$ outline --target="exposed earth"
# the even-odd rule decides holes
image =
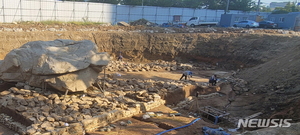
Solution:
[[[300,33],[288,30],[224,28],[170,28],[135,26],[104,26],[94,25],[82,26],[70,24],[60,25],[45,25],[38,23],[30,23],[26,24],[0,24],[1,41],[0,45],[1,49],[0,59],[3,59],[8,52],[30,41],[63,39],[82,40],[86,39],[95,42],[98,46],[100,52],[109,52],[114,61],[121,50],[125,62],[140,63],[149,63],[157,60],[170,61],[175,61],[183,63],[188,63],[198,68],[191,69],[194,74],[191,80],[200,83],[207,83],[209,77],[213,74],[217,74],[221,81],[217,83],[219,89],[220,96],[205,99],[195,98],[195,93],[190,93],[186,98],[190,96],[194,99],[189,105],[181,108],[173,104],[166,104],[153,109],[148,112],[160,112],[165,115],[144,120],[142,120],[143,114],[112,123],[119,126],[109,132],[101,132],[100,128],[86,134],[95,135],[150,135],[165,131],[165,130],[185,125],[196,119],[196,117],[191,117],[191,112],[194,113],[198,112],[199,107],[203,107],[208,105],[225,111],[235,118],[242,118],[260,112],[264,113],[258,118],[285,118],[292,119],[293,124],[299,122],[300,112],[299,106],[300,102],[300,87],[299,83],[300,77],[299,71],[300,65],[300,44],[299,39]],[[165,133],[166,134],[190,135],[191,134],[202,134],[202,127],[206,126],[212,128],[217,128],[221,127],[232,134],[239,134],[246,130],[255,130],[253,129],[241,129],[236,132],[230,132],[226,129],[232,129],[236,127],[235,122],[229,121],[222,121],[215,125],[212,120],[201,116],[199,120],[194,124],[188,127],[175,130]],[[179,80],[183,70],[175,71],[119,72],[110,71],[108,74],[112,74],[117,73],[121,74],[121,79],[130,79],[134,78],[160,80],[164,81],[171,80]],[[243,86],[228,82],[222,81],[230,77],[240,78],[248,82]],[[17,133],[1,125],[0,134],[9,135]],[[177,100],[177,95],[165,97],[167,103]],[[172,111],[181,112],[181,116],[170,117],[168,114]],[[129,120],[133,123],[126,126],[120,126],[120,122]],[[9,89],[12,85],[1,85],[1,91]],[[217,91],[203,91],[202,95],[210,94]],[[189,89],[198,89],[196,88],[186,88],[186,92]],[[300,132],[294,132],[295,134],[300,134]]]

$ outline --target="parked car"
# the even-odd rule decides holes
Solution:
[[[239,22],[235,23],[234,23],[233,27],[240,27],[251,28],[255,28],[259,27],[259,23],[256,22],[251,20],[246,20],[242,21]]]
[[[272,21],[263,21],[259,22],[259,27],[262,28],[273,28],[271,29],[276,28],[277,28],[277,24]]]

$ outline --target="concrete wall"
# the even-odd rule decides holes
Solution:
[[[173,15],[180,15],[180,21],[176,23],[184,23],[192,17],[197,16],[206,21],[220,21],[221,16],[224,12],[224,10],[217,10],[197,9],[187,8],[165,7],[141,6],[137,6],[117,5],[101,3],[81,2],[60,1],[48,0],[0,0],[0,22],[8,23],[22,21],[45,21],[49,20],[60,21],[83,21],[100,22],[116,24],[116,22],[122,21],[129,22],[137,20],[143,18],[149,21],[160,24],[168,22],[173,22]],[[258,13],[254,12],[248,12],[236,11],[232,10],[228,13],[233,14],[250,14],[254,15]],[[259,14],[265,14],[264,12]]]

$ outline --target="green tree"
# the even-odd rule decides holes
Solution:
[[[257,6],[255,2],[251,0],[230,0],[230,4],[229,9],[231,10],[235,10],[248,11],[252,11],[257,9]]]
[[[115,4],[119,4],[121,0],[88,0],[88,2],[92,2],[103,3]]]
[[[71,1],[82,2],[86,2],[84,1],[89,2],[103,3],[115,4],[119,4],[121,0],[62,0],[65,1]]]
[[[143,2],[143,0],[122,0],[120,4],[125,5],[136,5],[141,6]]]
[[[184,0],[180,3],[182,3],[181,6],[181,7],[194,8],[201,8],[203,6],[201,0]]]
[[[230,0],[229,5],[229,10],[236,10],[247,11],[251,11],[255,9],[256,8],[256,4],[255,3],[253,0]],[[225,10],[227,5],[227,0],[201,0],[203,6],[206,8],[214,10],[218,9],[219,10]]]
[[[260,6],[260,12],[271,12],[271,8],[264,6]]]
[[[103,3],[118,4],[127,5],[142,6],[140,5],[149,6],[170,7],[174,7],[191,8],[203,8],[215,10],[226,10],[227,0],[88,0],[88,2],[96,2]],[[254,9],[255,9],[256,5],[254,1],[252,0],[230,0],[229,9],[230,10],[235,10],[250,11]],[[66,0],[69,1],[85,1],[83,0]]]
[[[291,12],[299,12],[300,11],[300,7],[295,5],[297,4],[293,2],[288,2],[285,7],[281,8],[283,7],[276,7],[272,13],[273,14],[285,14]]]

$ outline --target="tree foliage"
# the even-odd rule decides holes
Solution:
[[[269,7],[264,6],[260,6],[260,12],[271,12],[271,8]]]
[[[119,4],[123,5],[146,6],[151,6],[168,7],[172,7],[191,8],[203,8],[217,10],[226,10],[227,0],[65,0],[68,1],[80,1],[97,2],[102,3]],[[229,10],[235,10],[248,11],[255,10],[256,6],[254,0],[229,0],[230,2],[229,6]]]
[[[68,1],[83,2],[89,2],[104,3],[115,4],[119,4],[121,0],[61,0],[64,1]]]
[[[300,11],[300,7],[295,5],[297,4],[293,2],[288,2],[285,7],[281,8],[283,7],[276,7],[274,11],[273,10],[272,14],[285,14],[291,12],[299,12]]]

